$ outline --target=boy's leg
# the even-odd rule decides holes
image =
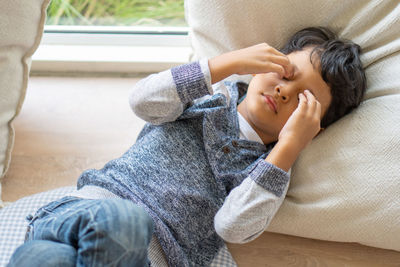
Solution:
[[[32,229],[28,236],[28,240],[46,240],[63,243],[72,246],[76,251],[76,260],[75,264],[78,266],[103,266],[107,265],[118,266],[144,266],[148,265],[147,252],[148,245],[152,236],[153,225],[149,216],[140,208],[129,201],[120,199],[91,200],[72,197],[66,197],[59,201],[53,202],[39,210],[32,221]],[[44,262],[48,257],[55,256],[50,249],[40,255]],[[20,257],[17,250],[13,256],[11,262],[15,258]],[[29,242],[24,245],[33,244]]]
[[[76,261],[77,257],[75,248],[69,245],[57,242],[44,240],[36,240],[34,241],[29,241],[23,245],[18,248],[14,253],[7,267],[17,267],[30,266],[34,267],[37,266],[44,267],[59,266],[68,267],[72,267],[76,266]],[[42,257],[42,255],[46,255],[46,258]]]

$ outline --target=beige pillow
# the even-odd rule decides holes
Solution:
[[[379,1],[345,0],[336,1],[326,0],[290,0],[286,1],[276,0],[229,1],[223,0],[187,0],[185,3],[186,17],[191,30],[191,41],[196,58],[215,56],[223,52],[265,42],[279,48],[296,31],[309,26],[329,26],[339,33],[340,37],[351,39],[362,46],[364,53],[362,60],[367,72],[368,87],[364,101],[358,109],[331,126],[303,151],[293,167],[290,187],[286,199],[268,229],[270,231],[318,239],[347,242],[356,242],[382,248],[400,250],[400,78],[400,5],[398,0]]]
[[[23,102],[28,80],[31,60],[31,56],[38,46],[41,38],[46,14],[46,10],[49,0],[0,0],[0,179],[4,176],[9,166],[14,137],[14,131],[12,127],[12,122],[19,112]]]

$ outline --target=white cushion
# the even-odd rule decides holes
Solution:
[[[362,46],[364,53],[362,60],[366,70],[368,85],[365,99],[358,109],[329,127],[320,135],[302,152],[292,169],[291,183],[286,199],[268,229],[270,231],[318,239],[347,242],[358,242],[366,245],[389,249],[400,250],[400,181],[399,177],[400,125],[400,7],[398,0],[379,1],[319,0],[290,0],[286,1],[276,0],[231,1],[221,0],[186,0],[185,5],[187,18],[190,28],[191,43],[195,53],[195,58],[211,57],[227,51],[242,48],[262,42],[266,42],[279,49],[291,35],[302,28],[310,26],[327,26],[338,32],[340,37],[350,39]]]
[[[11,123],[21,108],[24,98],[28,80],[31,56],[38,46],[42,35],[45,18],[45,13],[49,0],[0,0],[0,179],[4,176],[9,166],[14,137],[14,132]]]

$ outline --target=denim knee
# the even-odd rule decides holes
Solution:
[[[99,212],[98,217],[95,221],[96,232],[105,234],[109,240],[113,240],[126,247],[133,247],[137,249],[141,247],[145,248],[149,245],[153,232],[153,221],[146,211],[142,208],[128,200],[116,199],[109,199],[103,201],[101,209]]]

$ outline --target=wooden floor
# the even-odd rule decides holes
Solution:
[[[15,121],[16,138],[10,170],[3,180],[3,201],[13,201],[31,194],[67,185],[75,185],[77,178],[82,171],[89,168],[100,168],[109,160],[119,156],[132,144],[144,123],[132,114],[128,105],[128,91],[138,79],[130,78],[62,78],[37,77],[31,78],[25,102],[20,115]],[[357,244],[322,241],[265,232],[259,239],[245,245],[228,245],[239,266],[250,267],[269,266],[400,266],[400,252],[373,248]]]

